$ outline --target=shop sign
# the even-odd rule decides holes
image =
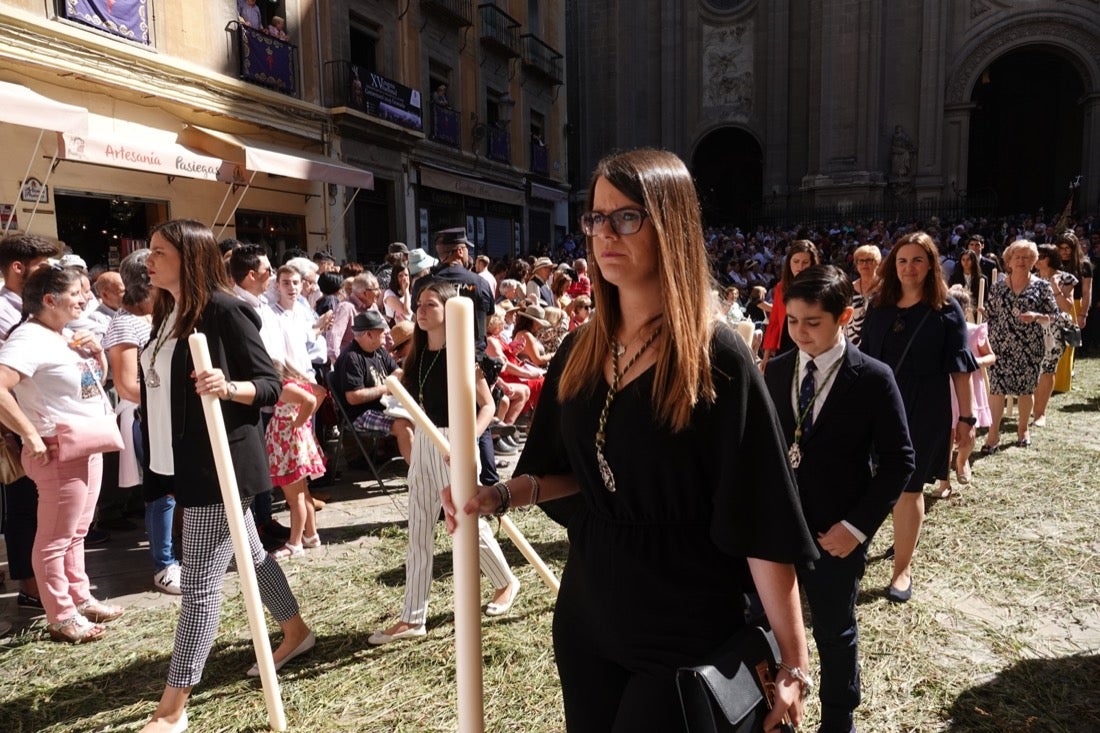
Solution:
[[[49,203],[49,188],[36,178],[31,177],[21,183],[20,200],[24,202],[39,203]]]
[[[229,183],[236,182],[236,164],[215,157],[203,155],[175,143],[130,137],[125,140],[75,135],[63,132],[61,155],[64,159],[176,176]]]
[[[13,230],[18,227],[16,208],[14,204],[0,204],[0,230],[6,231],[10,229]]]

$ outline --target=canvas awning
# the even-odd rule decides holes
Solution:
[[[242,166],[250,173],[260,172],[303,180],[317,181],[344,186],[374,190],[374,175],[369,171],[342,163],[318,154],[269,145],[244,137],[191,125],[187,125],[177,139],[182,145],[203,151],[210,155]]]
[[[18,84],[0,81],[0,122],[39,129],[39,136],[31,153],[22,181],[26,181],[30,174],[44,135],[47,130],[56,132],[87,133],[89,113],[85,108],[56,101]],[[41,201],[36,201],[26,225],[28,231],[34,219]],[[43,189],[47,185],[57,157],[55,153],[43,182]],[[5,225],[3,234],[7,234],[15,220],[14,214]]]
[[[80,134],[86,134],[88,130],[89,111],[79,106],[58,102],[18,84],[0,81],[0,122],[25,126],[37,129]]]
[[[60,158],[68,160],[168,175],[229,183],[236,182],[236,164],[188,148],[176,142],[177,132],[158,129],[135,123],[91,114],[87,134],[67,132],[59,133]]]

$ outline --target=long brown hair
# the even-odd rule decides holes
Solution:
[[[212,294],[217,291],[232,293],[230,283],[218,244],[211,230],[199,221],[179,219],[165,222],[151,229],[150,239],[158,233],[178,250],[180,258],[180,277],[178,311],[172,335],[176,338],[183,339],[193,332]],[[155,333],[176,304],[174,296],[165,289],[157,289],[153,310],[153,332]]]
[[[704,244],[700,206],[691,175],[684,163],[675,154],[650,148],[608,155],[596,165],[588,191],[588,209],[593,205],[596,182],[602,178],[636,204],[644,207],[657,234],[658,273],[664,306],[663,325],[666,337],[656,343],[657,361],[651,399],[658,420],[677,431],[687,428],[694,408],[701,399],[711,403],[716,398],[710,365],[713,318],[707,297],[700,297],[714,287]],[[593,300],[600,305],[587,325],[577,330],[576,341],[563,372],[559,389],[562,400],[590,395],[601,380],[612,340],[621,322],[618,288],[603,279],[598,261],[591,268]],[[590,236],[587,251],[593,251]]]
[[[792,242],[789,246],[783,265],[783,271],[781,277],[781,285],[784,292],[789,288],[794,276],[791,267],[791,261],[794,254],[807,253],[811,256],[811,266],[815,266],[820,264],[820,255],[815,245],[810,240],[800,239]]]
[[[427,349],[428,341],[427,333],[413,317],[414,329],[411,346],[404,360],[405,371],[402,377],[402,384],[410,391],[417,389],[417,377],[413,372],[413,366],[416,365],[421,353]],[[449,299],[458,295],[458,288],[450,282],[433,278],[428,280],[417,292],[418,299],[426,292],[432,292],[436,294],[445,306]],[[418,305],[413,302],[412,306],[415,314]]]
[[[931,237],[923,231],[917,231],[903,236],[896,241],[888,254],[881,263],[878,270],[879,284],[874,297],[874,306],[896,306],[903,294],[900,280],[897,275],[896,262],[898,250],[907,245],[916,245],[922,248],[929,261],[930,269],[923,286],[921,301],[930,307],[937,310],[943,307],[948,301],[947,287],[937,249]]]

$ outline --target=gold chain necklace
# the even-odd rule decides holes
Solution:
[[[661,332],[663,326],[659,325],[656,329],[644,343],[620,372],[618,368],[618,360],[623,348],[616,340],[612,345],[611,352],[613,377],[598,422],[598,427],[595,437],[595,445],[597,462],[600,474],[606,488],[610,492],[616,492],[616,485],[613,473],[605,457],[603,450],[606,443],[606,426],[610,408],[617,393],[620,380],[626,374],[639,358],[657,338]]]
[[[432,361],[426,374],[423,369],[424,358],[423,354],[418,361],[418,386],[419,390],[418,397],[419,404],[424,407],[424,388],[426,381],[439,358],[440,355],[446,346],[435,352],[435,356]]]

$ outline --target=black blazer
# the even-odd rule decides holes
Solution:
[[[890,368],[881,362],[865,355],[849,344],[831,387],[810,431],[803,437],[801,462],[795,473],[806,520],[815,537],[843,519],[848,521],[870,539],[890,512],[915,468],[915,460],[901,396]],[[792,388],[797,350],[773,357],[764,375],[787,444],[793,441],[796,420],[792,403]],[[872,457],[878,465],[872,473]]]
[[[275,405],[281,392],[281,382],[259,335],[260,319],[252,306],[230,294],[218,292],[212,296],[199,321],[196,329],[207,336],[212,365],[223,370],[230,381],[250,381],[255,385],[256,397],[251,405],[227,401],[221,402],[239,493],[244,498],[271,489],[270,473],[259,408]],[[175,474],[172,484],[177,502],[184,506],[204,506],[223,502],[201,400],[195,390],[191,374],[195,369],[187,341],[182,339],[174,350],[171,365],[172,442]],[[147,473],[149,455],[147,421],[142,420],[142,428]],[[144,407],[146,387],[142,379],[142,398]]]

